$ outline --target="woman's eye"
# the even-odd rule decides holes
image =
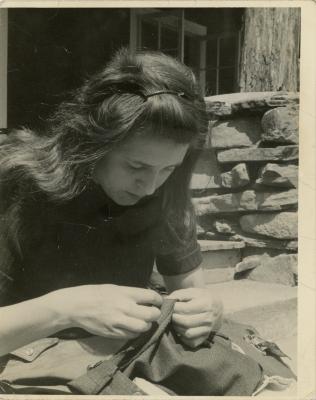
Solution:
[[[135,164],[128,164],[128,168],[132,170],[138,171],[146,169],[144,166]],[[168,167],[164,168],[160,171],[163,173],[172,173],[175,169],[177,167],[173,166]]]
[[[142,166],[138,165],[129,164],[128,167],[133,170],[139,170],[143,168]]]
[[[170,167],[165,168],[165,171],[169,172],[173,172],[174,171],[176,167],[174,166]]]

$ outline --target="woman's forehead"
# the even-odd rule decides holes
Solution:
[[[122,157],[148,165],[155,166],[166,164],[181,164],[190,144],[181,144],[165,138],[143,137],[135,137],[126,141],[118,148],[118,152]]]

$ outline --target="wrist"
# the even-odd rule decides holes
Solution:
[[[56,332],[65,329],[69,328],[73,326],[71,319],[71,317],[68,312],[67,303],[64,298],[63,293],[63,288],[49,293],[42,296],[38,298],[40,306],[43,307],[43,311],[47,313],[48,318],[49,322]]]

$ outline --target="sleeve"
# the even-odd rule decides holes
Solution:
[[[177,233],[171,223],[166,222],[162,231],[162,235],[160,239],[159,251],[156,257],[156,265],[160,274],[169,276],[183,274],[191,271],[197,268],[202,261],[202,256],[200,247],[197,241],[196,228],[195,223],[181,238]]]

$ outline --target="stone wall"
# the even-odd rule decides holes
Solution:
[[[298,196],[297,192],[298,180],[298,109],[299,97],[297,93],[265,92],[256,93],[252,92],[207,97],[206,101],[209,118],[209,133],[205,148],[196,166],[191,183],[194,204],[198,220],[198,233],[204,256],[203,265],[207,272],[207,278],[209,283],[242,278],[295,285],[297,274],[297,214]]]

